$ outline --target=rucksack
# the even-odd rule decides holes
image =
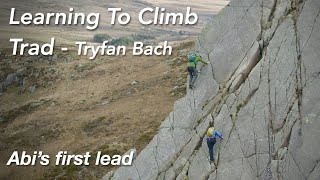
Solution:
[[[191,53],[187,55],[187,57],[189,62],[192,62],[197,63],[195,62],[196,60],[197,55],[195,53]]]
[[[214,127],[210,127],[207,132],[207,136],[210,137],[212,137],[214,134]]]

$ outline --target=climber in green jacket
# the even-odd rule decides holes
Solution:
[[[187,56],[188,61],[187,66],[187,70],[189,74],[189,88],[192,89],[194,88],[194,84],[198,76],[197,65],[199,61],[205,64],[209,64],[209,62],[207,62],[203,61],[201,56],[196,54],[197,53],[189,53]]]

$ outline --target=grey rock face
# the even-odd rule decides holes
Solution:
[[[36,91],[36,86],[34,84],[32,87],[31,85],[28,89],[29,93],[32,94]]]
[[[9,74],[6,79],[4,83],[5,83],[5,86],[8,86],[15,82],[17,77],[15,73],[11,73],[13,74]]]
[[[22,75],[25,71],[25,69],[23,68],[19,69],[16,71],[17,76],[18,75]]]
[[[176,102],[173,112],[163,122],[158,133],[149,144],[137,157],[132,166],[128,167],[120,167],[110,178],[117,180],[124,179],[215,179],[279,179],[296,180],[305,179],[312,180],[320,178],[320,97],[319,93],[320,85],[320,0],[233,0],[216,17],[213,22],[209,23],[198,38],[196,47],[203,57],[210,61],[210,65],[201,67],[201,74],[195,85],[195,90],[188,90],[186,97]],[[205,132],[211,122],[224,135],[223,141],[218,139],[214,148],[215,164],[210,166],[207,146],[205,140]]]

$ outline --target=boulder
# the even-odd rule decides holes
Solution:
[[[16,73],[11,73],[13,74],[9,74],[4,82],[5,86],[8,86],[12,84],[17,80],[17,76]]]

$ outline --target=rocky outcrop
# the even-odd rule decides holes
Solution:
[[[197,39],[197,48],[210,62],[209,66],[200,67],[201,73],[194,90],[188,91],[187,96],[175,103],[174,110],[161,125],[158,133],[134,161],[132,166],[121,167],[112,174],[103,179],[141,179],[146,180],[155,179],[159,180],[182,179],[295,179],[319,179],[320,175],[320,130],[320,98],[319,94],[320,84],[320,64],[319,60],[320,34],[320,0],[234,0],[216,16],[213,22],[209,23]],[[210,165],[208,151],[204,136],[210,122],[214,123],[215,128],[222,132],[224,139],[215,145],[215,163]]]
[[[11,87],[19,87],[19,93],[23,93],[27,91],[32,94],[38,87],[42,87],[46,88],[52,85],[56,82],[62,79],[61,73],[63,72],[58,68],[56,64],[58,60],[56,56],[33,56],[23,57],[25,56],[17,57],[7,55],[1,56],[0,52],[0,57],[3,57],[0,61],[0,93],[4,93]],[[65,62],[69,61],[70,57],[63,57]],[[82,70],[79,65],[79,68],[74,68],[74,70],[78,71]],[[86,65],[83,70],[90,69]],[[94,68],[90,66],[91,69]]]

